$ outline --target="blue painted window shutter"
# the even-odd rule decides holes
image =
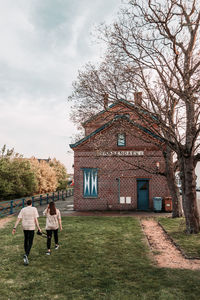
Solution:
[[[98,186],[97,188],[98,183],[97,172],[98,174],[97,169],[89,168],[84,168],[83,171],[83,193],[84,197],[98,197]]]

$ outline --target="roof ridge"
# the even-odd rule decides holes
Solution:
[[[99,112],[93,116],[89,118],[89,119],[82,123],[82,125],[84,125],[88,123],[93,120],[100,115],[109,110],[113,107],[120,103],[123,103],[127,105],[135,106],[135,105],[127,100],[121,98],[119,99],[108,106],[108,108],[103,110]]]

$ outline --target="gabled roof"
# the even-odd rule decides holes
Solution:
[[[85,125],[91,121],[95,120],[97,117],[101,115],[107,111],[108,111],[112,108],[118,105],[119,104],[126,104],[124,105],[128,106],[126,105],[133,106],[135,105],[133,104],[128,101],[123,99],[119,99],[119,100],[108,106],[108,108],[101,111],[90,118],[84,122],[83,123],[82,125],[84,126]]]
[[[133,107],[131,108],[135,108],[138,106],[124,99],[120,99],[118,100],[112,104],[108,106],[108,108],[101,111],[90,118],[84,122],[83,121],[82,126],[87,125],[85,124],[89,123],[94,120],[99,116],[103,114],[107,111],[108,111],[114,107],[120,104],[124,104],[126,106]],[[143,110],[142,109],[142,108],[139,109],[145,114],[147,114],[147,112]],[[149,113],[154,120],[156,120],[156,117]]]
[[[113,119],[106,123],[105,124],[94,131],[87,136],[75,143],[68,145],[72,148],[75,148],[88,140],[92,137],[96,135],[98,133],[107,128],[111,125],[116,121],[120,119],[123,119],[127,121],[135,127],[136,127],[144,132],[161,141],[163,141],[164,140],[153,132],[137,123],[131,120],[127,117],[124,115],[118,115],[113,118]]]

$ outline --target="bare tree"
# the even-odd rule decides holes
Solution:
[[[101,31],[102,37],[108,44],[110,53],[114,56],[138,71],[135,77],[135,81],[137,85],[144,93],[144,98],[142,106],[154,114],[158,129],[152,128],[153,122],[142,114],[140,109],[137,110],[138,116],[165,141],[165,145],[177,154],[182,183],[183,199],[183,208],[186,219],[187,233],[195,233],[199,232],[199,214],[197,209],[196,196],[196,184],[195,165],[198,157],[200,125],[199,121],[200,103],[199,97],[200,87],[200,59],[199,55],[200,51],[200,37],[199,33],[200,15],[200,3],[195,0],[171,0],[167,1],[157,0],[141,1],[131,0],[126,8],[122,11],[118,22],[109,27],[104,27]]]
[[[86,65],[85,69],[80,72],[78,78],[73,84],[74,91],[70,99],[74,101],[72,116],[73,121],[78,124],[82,123],[90,117],[94,116],[96,113],[103,109],[107,109],[108,102],[109,100],[109,104],[113,103],[122,98],[130,98],[133,103],[133,93],[136,94],[136,82],[135,78],[137,75],[137,69],[133,68],[124,61],[120,62],[120,59],[116,59],[111,53],[107,53],[105,60],[97,67],[90,64]],[[142,168],[147,172],[161,176],[165,176],[167,179],[168,185],[173,201],[173,210],[172,217],[178,217],[182,216],[182,212],[180,200],[180,196],[175,177],[176,168],[174,168],[173,155],[173,151],[168,147],[163,147],[163,153],[166,163],[166,169],[161,171],[154,167],[153,165],[148,171],[145,165],[127,165],[127,168],[141,169]],[[104,142],[102,137],[98,143],[96,143],[97,150],[104,148]],[[156,146],[160,148],[160,142],[154,141]],[[152,122],[152,128],[155,124],[155,119],[151,118]],[[143,119],[139,113],[139,119],[140,117],[143,124]],[[146,124],[149,128],[149,120]],[[150,141],[152,144],[152,135]],[[136,133],[131,132],[132,135]],[[105,144],[107,146],[107,140]],[[108,114],[109,110],[107,110]]]
[[[73,83],[73,93],[69,98],[73,103],[72,109],[71,118],[75,123],[80,124],[93,116],[101,110],[105,108],[105,98],[108,94],[108,100],[110,104],[115,102],[120,99],[126,99],[133,98],[133,95],[136,89],[136,84],[133,79],[137,69],[130,68],[127,64],[123,64],[117,57],[111,55],[111,53],[108,53],[103,60],[100,65],[97,66],[90,63],[86,64],[84,68],[80,70],[77,79]]]

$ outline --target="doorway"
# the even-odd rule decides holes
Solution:
[[[140,210],[149,210],[149,180],[147,179],[138,179],[137,182],[137,209]]]

